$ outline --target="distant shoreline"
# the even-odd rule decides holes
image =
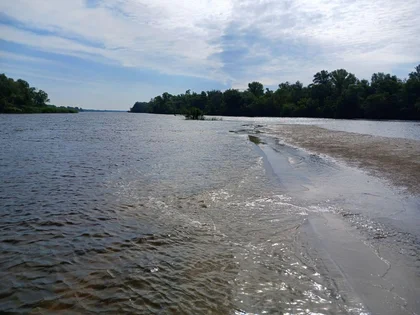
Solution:
[[[214,115],[204,114],[205,117],[216,117],[227,118],[231,117],[250,118],[262,118],[277,119],[275,118],[283,119],[281,118],[288,119],[319,119],[338,120],[361,121],[368,121],[387,122],[385,121],[394,122],[392,121],[399,122],[420,122],[420,119],[409,119],[387,118],[382,119],[376,118],[345,118],[323,117],[299,116],[260,116],[228,115]],[[119,112],[124,112],[136,114],[160,115],[167,116],[181,116],[184,114],[177,113],[171,114],[173,113],[157,113],[145,112],[123,111]]]
[[[54,106],[50,105],[50,106],[41,107],[37,107],[33,109],[18,110],[14,111],[0,112],[0,114],[7,114],[5,115],[15,114],[19,115],[26,114],[75,114],[79,112],[79,111],[73,108],[61,107]]]
[[[353,74],[343,69],[338,69],[331,72],[324,70],[316,73],[313,78],[312,83],[305,86],[301,81],[280,83],[275,91],[265,87],[262,83],[255,81],[248,84],[248,88],[244,90],[231,88],[224,91],[220,90],[213,90],[197,92],[188,90],[184,93],[173,95],[167,92],[156,96],[148,102],[136,102],[129,111],[171,114],[182,114],[199,110],[205,115],[215,115],[261,117],[303,117],[352,119],[356,118],[381,119],[420,120],[420,64],[408,75],[408,79],[403,80],[394,75],[382,73],[372,73],[371,80],[359,79]]]

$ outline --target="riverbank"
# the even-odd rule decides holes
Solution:
[[[420,155],[420,142],[415,140],[382,137],[338,131],[333,131],[314,126],[302,125],[278,125],[272,128],[272,132],[277,135],[284,141],[289,144],[303,148],[315,153],[325,154],[334,158],[342,160],[351,166],[360,167],[376,177],[386,178],[389,182],[398,186],[404,189],[411,194],[420,194],[420,161],[418,158]]]
[[[258,141],[249,139],[260,148],[267,174],[277,182],[286,195],[291,196],[295,204],[303,205],[296,211],[306,217],[299,227],[296,236],[295,255],[303,256],[299,259],[309,266],[312,261],[314,268],[320,274],[328,288],[332,288],[348,307],[342,313],[351,314],[415,314],[420,307],[417,298],[419,294],[419,217],[418,210],[420,206],[417,183],[410,177],[416,175],[416,151],[418,147],[415,140],[395,139],[328,130],[308,125],[274,125],[250,129],[249,133],[258,133]],[[394,184],[407,189],[401,191]]]
[[[15,108],[17,107],[8,108],[6,111],[0,112],[0,114],[47,114],[60,113],[58,114],[67,113],[76,113],[80,112],[75,108],[71,107],[66,107],[62,106],[60,107],[53,105],[44,105],[46,106],[29,107]]]

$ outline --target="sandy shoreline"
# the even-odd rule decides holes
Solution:
[[[418,197],[420,193],[420,141],[396,138],[390,138],[331,130],[309,125],[273,125],[261,130],[269,137],[260,137],[265,142],[257,143],[261,148],[269,164],[278,176],[280,181],[294,198],[318,205],[318,202],[326,208],[319,211],[309,212],[306,220],[300,229],[299,240],[307,251],[307,255],[315,260],[317,269],[325,279],[333,279],[338,292],[347,300],[363,306],[358,313],[387,314],[416,314],[420,308],[418,300],[419,293],[418,226]],[[325,155],[353,167],[346,167],[318,161],[323,159],[312,159],[311,153]],[[308,151],[296,150],[289,146],[302,148]],[[277,140],[284,141],[285,145],[278,145]],[[358,168],[375,177],[367,176]],[[339,212],[329,210],[330,205]],[[298,190],[299,185],[308,190]]]
[[[375,176],[387,179],[391,183],[405,189],[408,193],[420,195],[420,141],[405,139],[381,137],[368,135],[337,131],[333,131],[315,126],[303,125],[277,125],[272,127],[274,134],[287,143],[306,149],[315,153],[319,153],[328,155],[334,158],[342,160],[352,166],[360,167]]]

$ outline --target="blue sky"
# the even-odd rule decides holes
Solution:
[[[48,92],[52,103],[98,109],[127,109],[136,101],[146,101],[162,92],[181,93],[188,89],[199,91],[203,90],[235,88],[244,89],[250,81],[259,81],[268,87],[274,88],[281,82],[299,80],[306,84],[311,82],[314,73],[323,69],[331,71],[342,67],[362,78],[369,78],[373,72],[390,72],[404,78],[420,61],[420,0],[396,1],[392,0],[190,0],[14,0],[0,2],[0,71],[13,78],[23,78],[32,85]]]

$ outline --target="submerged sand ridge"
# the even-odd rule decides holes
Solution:
[[[382,137],[339,131],[332,131],[317,126],[301,125],[278,125],[271,128],[274,134],[287,143],[309,150],[316,153],[325,154],[344,161],[352,166],[356,166],[366,170],[373,175],[385,178],[394,184],[405,189],[412,194],[420,194],[420,141],[408,139]]]

